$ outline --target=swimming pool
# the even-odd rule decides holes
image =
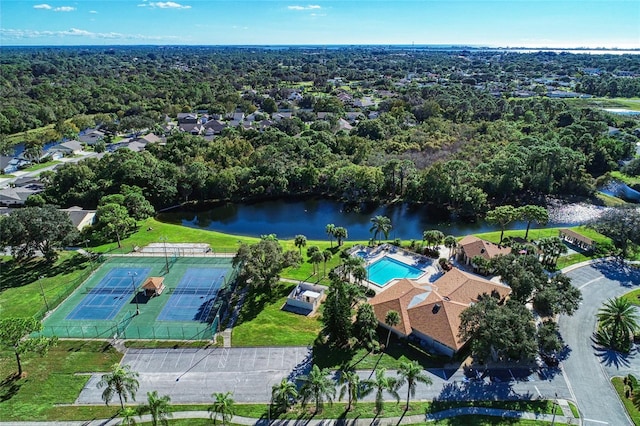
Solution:
[[[368,280],[373,283],[381,287],[385,285],[389,281],[393,279],[410,278],[417,278],[426,272],[402,262],[386,256],[367,266]]]

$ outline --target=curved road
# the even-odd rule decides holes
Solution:
[[[567,360],[563,362],[563,368],[570,388],[578,405],[585,425],[602,425],[606,424],[618,426],[632,424],[624,408],[610,382],[610,377],[625,375],[631,372],[640,375],[640,356],[636,349],[626,358],[593,345],[591,338],[596,326],[596,313],[607,299],[618,296],[640,287],[640,269],[628,267],[612,261],[601,261],[577,268],[565,273],[572,278],[572,283],[582,291],[583,300],[577,312],[571,317],[561,316],[559,320],[560,331],[571,351]]]

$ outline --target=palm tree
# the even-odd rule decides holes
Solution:
[[[364,268],[364,264],[365,262],[363,258],[356,256],[350,256],[343,259],[343,263],[342,267],[343,273],[343,277],[342,275],[343,280],[348,281],[349,275],[353,275],[356,270],[360,268]]]
[[[389,329],[386,343],[385,348],[387,348],[389,344],[390,336],[391,336],[392,328],[399,324],[400,320],[400,317],[398,312],[394,310],[389,310],[386,315],[385,318],[385,324],[389,326]]]
[[[148,403],[140,406],[138,410],[140,416],[147,413],[151,415],[152,419],[152,425],[156,426],[160,424],[165,426],[168,425],[168,418],[172,416],[170,409],[170,396],[166,395],[159,397],[157,391],[153,391],[151,392],[147,392]]]
[[[325,228],[325,231],[328,236],[329,236],[330,242],[331,248],[334,235],[335,228],[336,228],[334,224],[327,224]]]
[[[333,236],[337,239],[338,248],[342,245],[343,240],[348,238],[348,233],[346,228],[342,227],[336,227],[333,232]]]
[[[302,401],[304,406],[309,399],[315,400],[315,411],[316,413],[320,412],[321,406],[325,399],[332,403],[333,399],[335,396],[335,385],[329,376],[330,373],[328,369],[320,369],[317,365],[313,365],[311,372],[307,375],[300,376],[299,380],[303,382],[301,389]]]
[[[276,407],[285,411],[287,411],[293,404],[298,397],[298,393],[296,385],[292,382],[287,380],[287,378],[283,378],[279,384],[273,385],[272,390],[272,395],[271,399],[273,403],[275,403]]]
[[[235,402],[232,397],[233,393],[229,392],[221,393],[223,392],[218,392],[211,395],[215,400],[213,404],[208,408],[210,415],[210,417],[216,425],[218,414],[220,414],[222,421],[223,426],[234,417],[235,411],[234,406]]]
[[[348,403],[345,411],[350,411],[357,403],[361,395],[362,385],[360,381],[360,377],[352,366],[346,365],[341,368],[338,383],[342,385],[340,392],[339,399],[341,400],[346,394],[348,398]]]
[[[368,391],[375,390],[376,394],[375,399],[375,408],[378,415],[382,413],[384,404],[383,394],[385,390],[390,393],[399,403],[399,395],[397,391],[398,385],[398,381],[395,377],[386,376],[386,369],[376,370],[375,379],[366,381],[367,386],[366,390]]]
[[[331,251],[327,249],[325,249],[322,253],[324,262],[323,269],[323,276],[326,276],[326,266],[327,262],[331,260],[333,255]]]
[[[555,266],[560,255],[567,253],[568,249],[561,239],[558,237],[549,237],[540,239],[537,246],[541,250],[543,254],[542,263],[548,266]]]
[[[410,397],[415,395],[417,383],[423,383],[426,385],[431,385],[432,381],[423,371],[419,364],[415,361],[410,361],[401,363],[398,373],[401,378],[399,385],[400,386],[407,382],[407,399],[405,411],[409,410]]]
[[[597,313],[597,317],[599,321],[599,326],[603,331],[610,336],[609,345],[614,349],[626,352],[630,349],[631,336],[640,328],[640,318],[634,306],[630,301],[621,297],[609,299]]]
[[[457,247],[457,240],[453,235],[449,235],[444,238],[444,246],[448,248],[449,248],[449,258],[451,258],[453,249]]]
[[[437,230],[428,230],[423,232],[423,240],[427,242],[427,248],[435,250],[436,248],[442,241],[445,237],[441,231]]]
[[[122,421],[121,419],[120,425],[128,426],[132,426],[136,425],[136,421],[134,415],[135,417],[138,413],[133,407],[128,407],[121,410],[120,414],[122,417]]]
[[[302,256],[302,254],[301,252],[302,248],[306,246],[307,242],[307,240],[306,236],[302,235],[296,235],[294,239],[294,245],[299,248],[300,255]]]
[[[122,409],[124,409],[124,401],[128,401],[129,396],[135,402],[135,394],[139,387],[139,383],[137,379],[139,375],[137,372],[131,370],[130,365],[121,365],[116,363],[112,367],[112,372],[102,375],[101,379],[97,384],[98,388],[106,387],[102,394],[102,398],[107,406],[115,394],[118,395]]]
[[[314,274],[318,274],[318,265],[323,262],[325,258],[324,257],[323,253],[318,250],[319,251],[314,251],[311,256],[310,262],[313,264],[314,268]]]
[[[371,218],[372,225],[369,232],[373,232],[373,238],[374,240],[381,234],[385,235],[384,236],[386,240],[392,227],[391,221],[388,217],[380,215]],[[378,237],[378,243],[380,243],[380,239]]]

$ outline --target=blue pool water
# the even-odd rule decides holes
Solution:
[[[422,275],[424,271],[394,259],[385,256],[367,267],[368,276],[368,280],[381,287],[385,285],[389,281],[393,279],[410,278],[416,278]]]

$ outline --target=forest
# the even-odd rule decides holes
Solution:
[[[42,175],[45,184],[44,201],[65,207],[74,205],[95,208],[103,197],[137,186],[156,209],[187,201],[256,199],[316,195],[336,198],[352,203],[401,201],[430,204],[472,220],[498,204],[542,203],[545,196],[593,195],[598,184],[634,154],[639,125],[637,119],[614,115],[575,99],[554,98],[550,94],[569,90],[582,96],[640,97],[640,61],[635,55],[601,55],[480,51],[424,51],[417,49],[369,48],[320,49],[304,48],[278,49],[190,47],[90,47],[84,48],[4,48],[1,59],[0,149],[6,151],[15,140],[37,150],[51,140],[75,138],[84,129],[97,126],[107,134],[109,143],[117,134],[154,132],[166,138],[166,143],[149,144],[142,153],[121,149],[108,155],[62,166]],[[179,113],[226,114],[238,111],[266,118],[280,110],[294,113],[265,129],[227,128],[212,140],[163,127]],[[338,125],[347,112],[358,113],[349,131]],[[371,106],[358,106],[344,98],[372,98]],[[27,130],[46,128],[44,132],[27,134]]]

